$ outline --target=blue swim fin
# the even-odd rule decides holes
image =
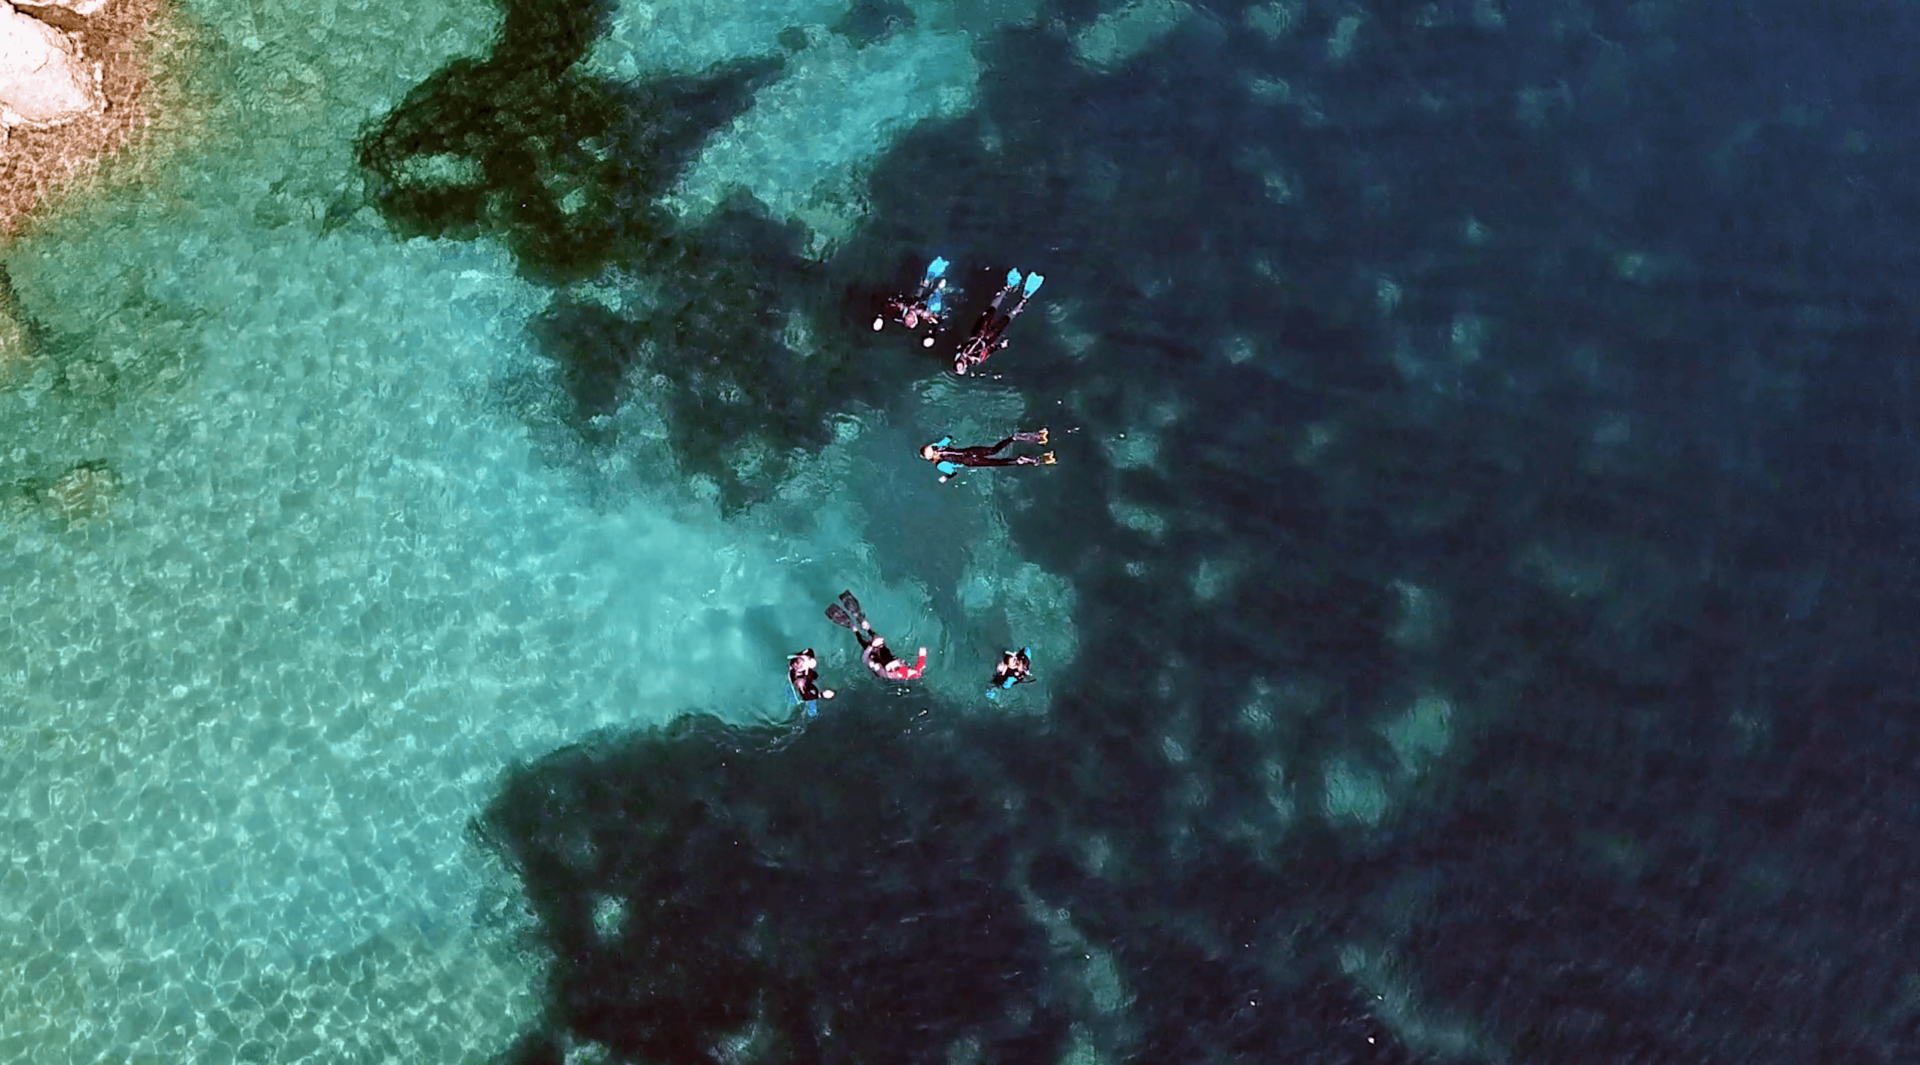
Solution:
[[[1024,297],[1030,298],[1041,286],[1044,281],[1044,276],[1037,273],[1029,273],[1026,278],[1024,290]]]
[[[950,263],[944,257],[936,256],[928,266],[925,273],[925,281],[930,282],[942,276]]]
[[[1009,269],[1006,279],[1006,286],[1010,288],[1018,287],[1021,283],[1022,275],[1018,269]]]
[[[935,316],[944,314],[942,300],[944,291],[944,287],[934,289],[927,302],[927,307]]]
[[[789,707],[800,707],[805,718],[814,718],[818,715],[817,701],[811,700],[802,701],[789,678],[786,688],[786,700]]]

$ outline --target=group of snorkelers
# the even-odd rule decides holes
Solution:
[[[1009,345],[1004,333],[1045,281],[1041,274],[1010,269],[1004,283],[951,356],[954,374],[965,377]],[[918,335],[923,349],[937,345],[947,320],[947,269],[951,264],[943,257],[934,257],[913,291],[884,298],[871,325],[877,333],[893,322]],[[1056,463],[1052,450],[1039,455],[1002,454],[1014,443],[1047,445],[1048,429],[1018,431],[991,445],[958,446],[949,435],[921,447],[920,456],[936,466],[942,484],[966,468],[1049,465]],[[861,663],[880,680],[895,684],[919,680],[925,673],[928,649],[920,647],[912,664],[898,657],[872,627],[851,591],[844,591],[824,610],[830,622],[851,632],[859,644]],[[789,682],[794,698],[811,717],[817,700],[834,698],[835,690],[820,687],[817,656],[811,647],[789,656]],[[1032,681],[1030,648],[1004,652],[988,686],[989,695]]]
[[[1045,281],[1042,274],[1010,269],[1003,285],[976,320],[970,332],[952,353],[952,369],[957,376],[967,376],[1010,343],[1004,333]],[[935,347],[947,322],[948,260],[937,256],[930,262],[913,291],[890,296],[883,300],[871,325],[877,333],[893,322],[919,335],[922,348]],[[920,456],[937,467],[943,484],[965,468],[1041,465],[1054,465],[1055,457],[1051,450],[1037,456],[1000,454],[1016,441],[1044,445],[1049,441],[1046,428],[1031,432],[1017,432],[992,445],[958,446],[949,435],[921,447]]]
[[[953,353],[953,370],[956,375],[966,376],[1010,343],[1003,334],[1044,282],[1043,274],[1010,269],[1003,286],[976,320],[971,332]],[[919,334],[922,348],[932,348],[937,344],[946,323],[947,268],[952,264],[942,256],[933,258],[913,292],[889,296],[882,303],[871,327],[878,333],[891,321]]]
[[[912,664],[897,656],[887,644],[885,638],[874,630],[856,597],[849,591],[843,591],[835,602],[826,607],[825,614],[834,624],[851,632],[861,648],[860,657],[862,664],[879,679],[896,684],[921,679],[925,674],[928,648],[920,646]],[[820,687],[817,655],[812,647],[789,656],[789,681],[796,701],[805,705],[811,717],[815,701],[834,698],[836,691]],[[989,692],[998,692],[1032,680],[1030,648],[1004,652],[989,685]]]

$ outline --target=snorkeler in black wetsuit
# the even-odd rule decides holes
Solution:
[[[999,456],[999,452],[1016,442],[1043,444],[1048,442],[1048,431],[1044,428],[1036,432],[1018,432],[990,446],[954,447],[952,438],[948,436],[924,446],[920,451],[921,457],[935,464],[941,474],[939,481],[943,483],[956,476],[962,467],[994,467],[1055,464],[1054,452],[1049,451],[1040,456]]]
[[[916,662],[911,666],[893,654],[883,637],[874,632],[859,603],[850,591],[842,591],[838,603],[828,605],[824,613],[833,623],[852,632],[861,646],[861,661],[868,669],[883,680],[897,682],[920,679],[924,674],[928,649],[920,646]]]
[[[836,694],[834,690],[820,688],[818,684],[819,677],[815,653],[812,648],[807,648],[789,657],[789,681],[799,702],[805,703],[820,699],[832,699]]]
[[[954,373],[963,376],[1008,345],[1003,334],[1012,321],[1023,309],[1045,279],[1037,273],[1027,273],[1023,284],[1021,271],[1013,269],[1008,271],[1006,283],[977,321],[967,339],[960,347],[954,356]],[[1002,311],[1002,305],[1018,291],[1019,297],[1010,310]]]
[[[942,257],[936,257],[928,266],[915,292],[911,295],[895,295],[885,300],[872,325],[874,331],[881,331],[888,322],[898,322],[910,331],[925,328],[920,345],[930,348],[936,343],[945,315],[942,303],[946,284],[944,273],[950,263]]]
[[[996,690],[1004,690],[1009,689],[1020,683],[1031,683],[1035,679],[1030,675],[1031,663],[1030,650],[1024,647],[1017,652],[1011,651],[1004,652],[1001,660],[996,667],[990,687]]]

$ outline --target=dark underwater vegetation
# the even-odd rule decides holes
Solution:
[[[976,112],[908,134],[875,169],[864,225],[824,263],[805,260],[801,234],[740,201],[699,225],[677,225],[652,204],[707,129],[742,109],[773,66],[635,88],[566,74],[599,17],[591,5],[516,4],[494,57],[436,75],[362,144],[378,204],[399,232],[501,236],[530,276],[559,284],[613,271],[667,287],[644,318],[559,290],[535,328],[585,448],[630,446],[597,420],[627,401],[643,359],[683,471],[713,477],[730,514],[769,496],[793,451],[826,444],[835,412],[891,408],[939,366],[864,332],[864,302],[937,250],[969,268],[1040,263],[1050,281],[1003,370],[1076,446],[1046,492],[1007,514],[1017,551],[1073,581],[1081,647],[1044,722],[853,691],[808,728],[736,728],[694,715],[661,732],[598,736],[514,772],[478,825],[520,874],[551,964],[546,1021],[512,1055],[545,1062],[586,1041],[621,1061],[1058,1061],[1080,1046],[1113,1061],[1899,1062],[1919,1056],[1920,732],[1915,714],[1914,240],[1912,11],[1882,4],[1561,4],[1300,4],[1282,33],[1239,4],[1208,3],[1145,52],[1110,70],[1087,69],[1047,18],[979,44],[990,64]],[[1452,705],[1450,749],[1416,773],[1383,735],[1393,711],[1429,691]],[[1335,764],[1396,782],[1390,815],[1371,823],[1328,809]],[[461,183],[403,182],[409,159],[452,153],[474,160]],[[891,32],[883,5],[854,5],[841,32],[862,41]],[[1152,429],[1148,462],[1093,444]],[[1327,44],[1356,12],[1365,31],[1343,57]],[[1068,30],[1095,17],[1091,3],[1049,7]],[[1411,602],[1443,604],[1422,630]],[[793,351],[794,319],[816,340]]]

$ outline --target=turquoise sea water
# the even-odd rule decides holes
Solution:
[[[369,210],[326,232],[316,222],[357,175],[353,138],[448,58],[484,52],[499,17],[489,6],[327,3],[296,7],[192,2],[179,13],[196,31],[187,79],[194,131],[159,138],[172,152],[5,249],[17,312],[47,339],[0,388],[0,481],[15,484],[0,532],[0,791],[0,967],[27,977],[0,981],[0,1053],[8,1061],[469,1061],[500,1050],[528,1017],[534,976],[512,941],[511,888],[465,833],[503,766],[599,728],[661,722],[688,709],[785,716],[779,664],[791,649],[817,642],[818,591],[854,583],[897,640],[948,655],[980,637],[946,627],[911,579],[879,580],[861,503],[830,494],[854,451],[880,440],[912,457],[902,429],[851,418],[794,479],[804,503],[721,521],[711,494],[658,470],[616,503],[593,498],[593,470],[538,453],[501,383],[550,373],[530,351],[524,325],[546,300],[491,242],[397,241]],[[766,53],[783,27],[814,26],[819,46],[690,171],[680,198],[694,210],[728,186],[757,186],[786,214],[820,214],[824,243],[856,221],[827,215],[887,138],[937,108],[965,108],[975,73],[964,32],[948,23],[857,57],[818,27],[835,6],[801,2],[747,9],[627,4],[595,60],[626,76]],[[1064,586],[1008,552],[1003,530],[968,551],[971,619],[1060,611]],[[796,108],[849,112],[859,139],[794,138]],[[1055,662],[1071,657],[1070,625],[1053,638]],[[645,397],[620,416],[646,428]]]

